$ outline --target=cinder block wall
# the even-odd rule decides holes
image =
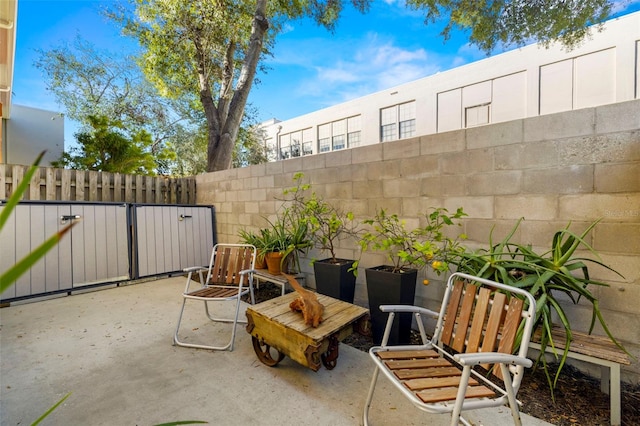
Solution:
[[[278,208],[283,189],[291,186],[294,173],[303,172],[315,191],[360,218],[372,217],[380,206],[400,215],[410,224],[418,224],[420,215],[432,207],[445,207],[452,211],[462,206],[469,215],[462,229],[469,237],[467,244],[472,247],[486,246],[490,230],[494,227],[494,242],[506,235],[520,217],[525,218],[516,235],[516,241],[529,244],[541,250],[550,247],[553,234],[571,222],[571,229],[579,233],[596,219],[603,218],[587,240],[600,253],[602,261],[622,274],[622,278],[601,267],[589,268],[593,277],[609,283],[610,287],[590,289],[599,297],[601,309],[610,329],[640,359],[640,100],[544,116],[328,153],[197,176],[197,203],[216,205],[219,241],[236,242],[239,228],[257,229],[266,225],[264,217],[272,217]],[[420,276],[416,303],[436,309],[442,294],[442,279],[427,271],[431,284],[424,287]],[[381,254],[365,253],[362,257],[355,302],[367,307],[366,285],[362,268],[386,263]],[[588,331],[591,315],[590,305],[582,303],[576,306],[566,301],[574,330]],[[346,258],[358,257],[358,251],[353,241],[343,241],[339,255]],[[624,372],[625,381],[640,381],[640,367],[636,362]],[[314,287],[312,267],[303,260],[303,271],[308,273],[307,285]],[[308,258],[327,257],[312,251]]]

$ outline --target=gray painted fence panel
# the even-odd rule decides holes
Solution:
[[[136,230],[137,252],[136,264],[137,264],[136,278],[180,271],[186,267],[204,265],[208,265],[210,251],[214,243],[213,220],[214,209],[209,206],[176,206],[134,205],[134,226]]]
[[[68,223],[60,220],[64,216],[77,216],[81,218],[64,238],[1,296],[2,302],[54,293],[67,292],[93,285],[124,281],[135,278],[179,272],[185,267],[208,264],[211,249],[215,242],[214,209],[210,206],[145,205],[119,203],[77,203],[26,201],[19,203],[0,233],[0,270],[5,271]],[[0,204],[0,210],[6,207]]]

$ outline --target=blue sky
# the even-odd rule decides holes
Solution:
[[[371,10],[365,16],[347,7],[333,34],[307,20],[296,21],[288,24],[284,33],[279,36],[273,57],[267,59],[268,73],[259,75],[260,84],[254,85],[249,101],[257,109],[261,120],[276,118],[284,120],[445,70],[486,57],[484,53],[469,45],[464,34],[455,34],[446,42],[439,36],[442,26],[425,24],[422,16],[403,7],[401,3],[391,0],[373,2]],[[99,9],[114,2],[103,0],[18,0],[18,16],[16,50],[12,101],[16,104],[57,111],[61,110],[53,96],[46,91],[42,75],[33,65],[37,55],[34,49],[47,50],[64,42],[71,43],[76,34],[93,43],[97,48],[115,51],[136,49],[131,40],[122,37],[117,27],[100,15]],[[65,125],[65,146],[69,146],[78,127],[66,120]],[[620,8],[626,13],[640,9],[640,1],[622,1]]]

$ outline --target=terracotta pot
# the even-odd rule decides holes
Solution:
[[[259,255],[256,257],[255,268],[256,269],[265,269],[267,268],[265,256]]]
[[[282,252],[270,252],[265,254],[265,259],[267,264],[267,268],[269,273],[275,275],[281,275],[281,270]]]

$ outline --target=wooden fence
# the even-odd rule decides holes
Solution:
[[[71,170],[41,167],[34,175],[27,190],[21,199],[26,200],[88,201],[164,204],[196,204],[196,184],[194,178],[176,178],[127,175],[104,172]],[[0,200],[9,198],[27,171],[29,166],[0,164]]]

